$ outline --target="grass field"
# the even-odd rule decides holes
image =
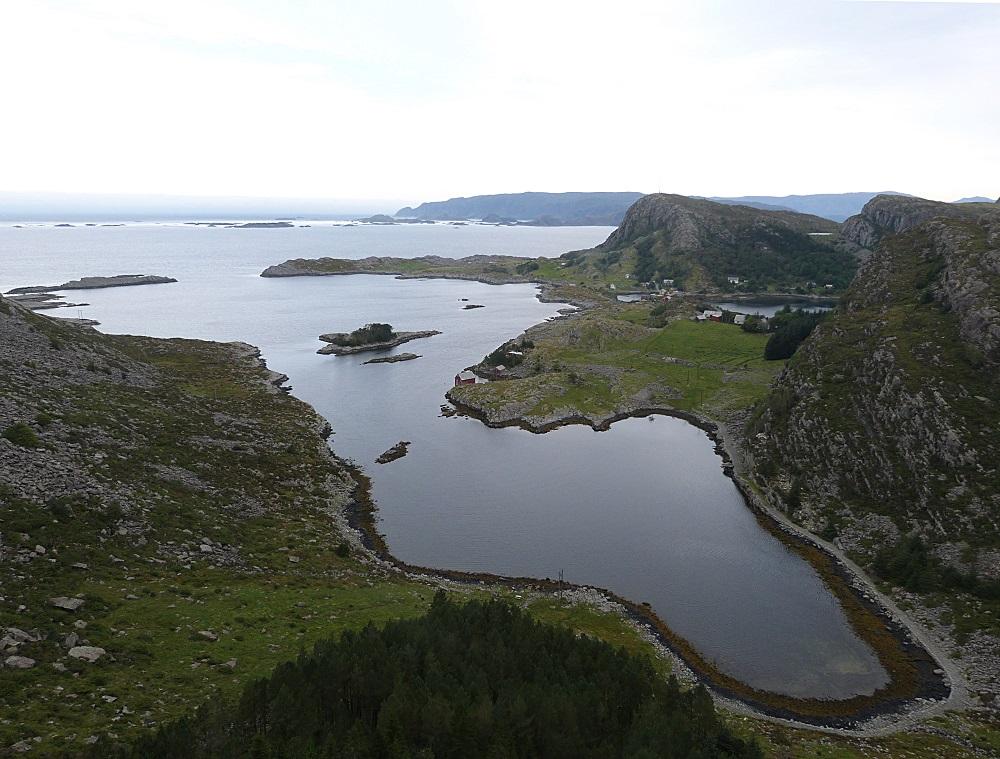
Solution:
[[[677,318],[658,330],[643,326],[649,319],[649,304],[604,307],[576,319],[543,326],[530,334],[535,345],[523,357],[528,376],[459,388],[452,392],[458,401],[477,408],[516,410],[524,417],[543,417],[556,411],[575,410],[587,416],[609,416],[627,405],[643,402],[648,406],[661,405],[714,417],[751,406],[762,397],[784,362],[764,361],[762,352],[768,336],[744,332],[734,325]]]

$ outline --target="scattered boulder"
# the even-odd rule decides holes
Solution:
[[[13,655],[4,660],[5,667],[13,669],[29,669],[35,666],[35,660],[28,657]]]
[[[201,630],[197,631],[197,635],[204,640],[208,641],[213,642],[218,640],[218,635],[210,630]]]
[[[71,649],[77,646],[80,641],[78,634],[74,632],[70,632],[65,638],[63,644],[66,649]]]
[[[18,644],[23,643],[36,642],[40,640],[41,636],[38,631],[28,632],[15,627],[7,627],[7,636],[4,638],[11,638]]]
[[[84,599],[79,598],[59,597],[49,598],[50,605],[68,611],[76,611],[85,604]]]
[[[75,646],[68,651],[69,655],[75,658],[84,660],[91,663],[95,662],[107,653],[104,648],[92,646]]]

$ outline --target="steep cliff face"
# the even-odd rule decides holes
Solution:
[[[752,283],[752,290],[773,286],[787,288],[833,284],[836,288],[846,287],[854,273],[856,264],[850,252],[835,244],[839,224],[819,217],[784,211],[769,211],[738,205],[730,205],[676,195],[656,194],[643,197],[631,206],[617,230],[597,249],[564,255],[570,265],[606,272],[617,267],[639,282],[666,279],[682,281],[687,289],[725,287],[731,275]]]
[[[873,250],[882,239],[890,235],[906,231],[937,217],[972,219],[994,208],[988,203],[945,203],[911,196],[889,195],[878,195],[866,204],[860,213],[845,220],[841,235],[847,240],[865,249]]]
[[[782,499],[795,518],[813,530],[839,535],[845,546],[869,558],[902,534],[915,532],[955,569],[991,579],[1000,577],[1000,280],[1000,211],[971,220],[938,218],[884,240],[862,268],[837,313],[820,326],[789,363],[768,400],[758,408],[748,427],[752,464],[759,481]],[[906,224],[925,212],[921,206],[908,215],[885,216],[879,202],[868,214],[883,229]]]

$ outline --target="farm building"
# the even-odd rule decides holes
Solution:
[[[454,380],[454,386],[473,384],[476,384],[476,375],[472,372],[468,370],[465,370],[455,375]]]

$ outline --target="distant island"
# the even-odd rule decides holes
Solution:
[[[437,335],[440,331],[432,330],[405,332],[395,332],[390,324],[383,323],[369,323],[349,333],[331,333],[320,335],[319,339],[330,344],[316,351],[323,355],[348,355],[362,352],[389,349],[409,341]]]
[[[445,201],[425,202],[415,208],[405,207],[395,213],[396,220],[408,219],[446,221],[480,220],[488,223],[509,224],[519,223],[540,226],[617,226],[622,220],[628,208],[644,194],[637,192],[569,192],[563,193],[526,192],[453,198]]]

